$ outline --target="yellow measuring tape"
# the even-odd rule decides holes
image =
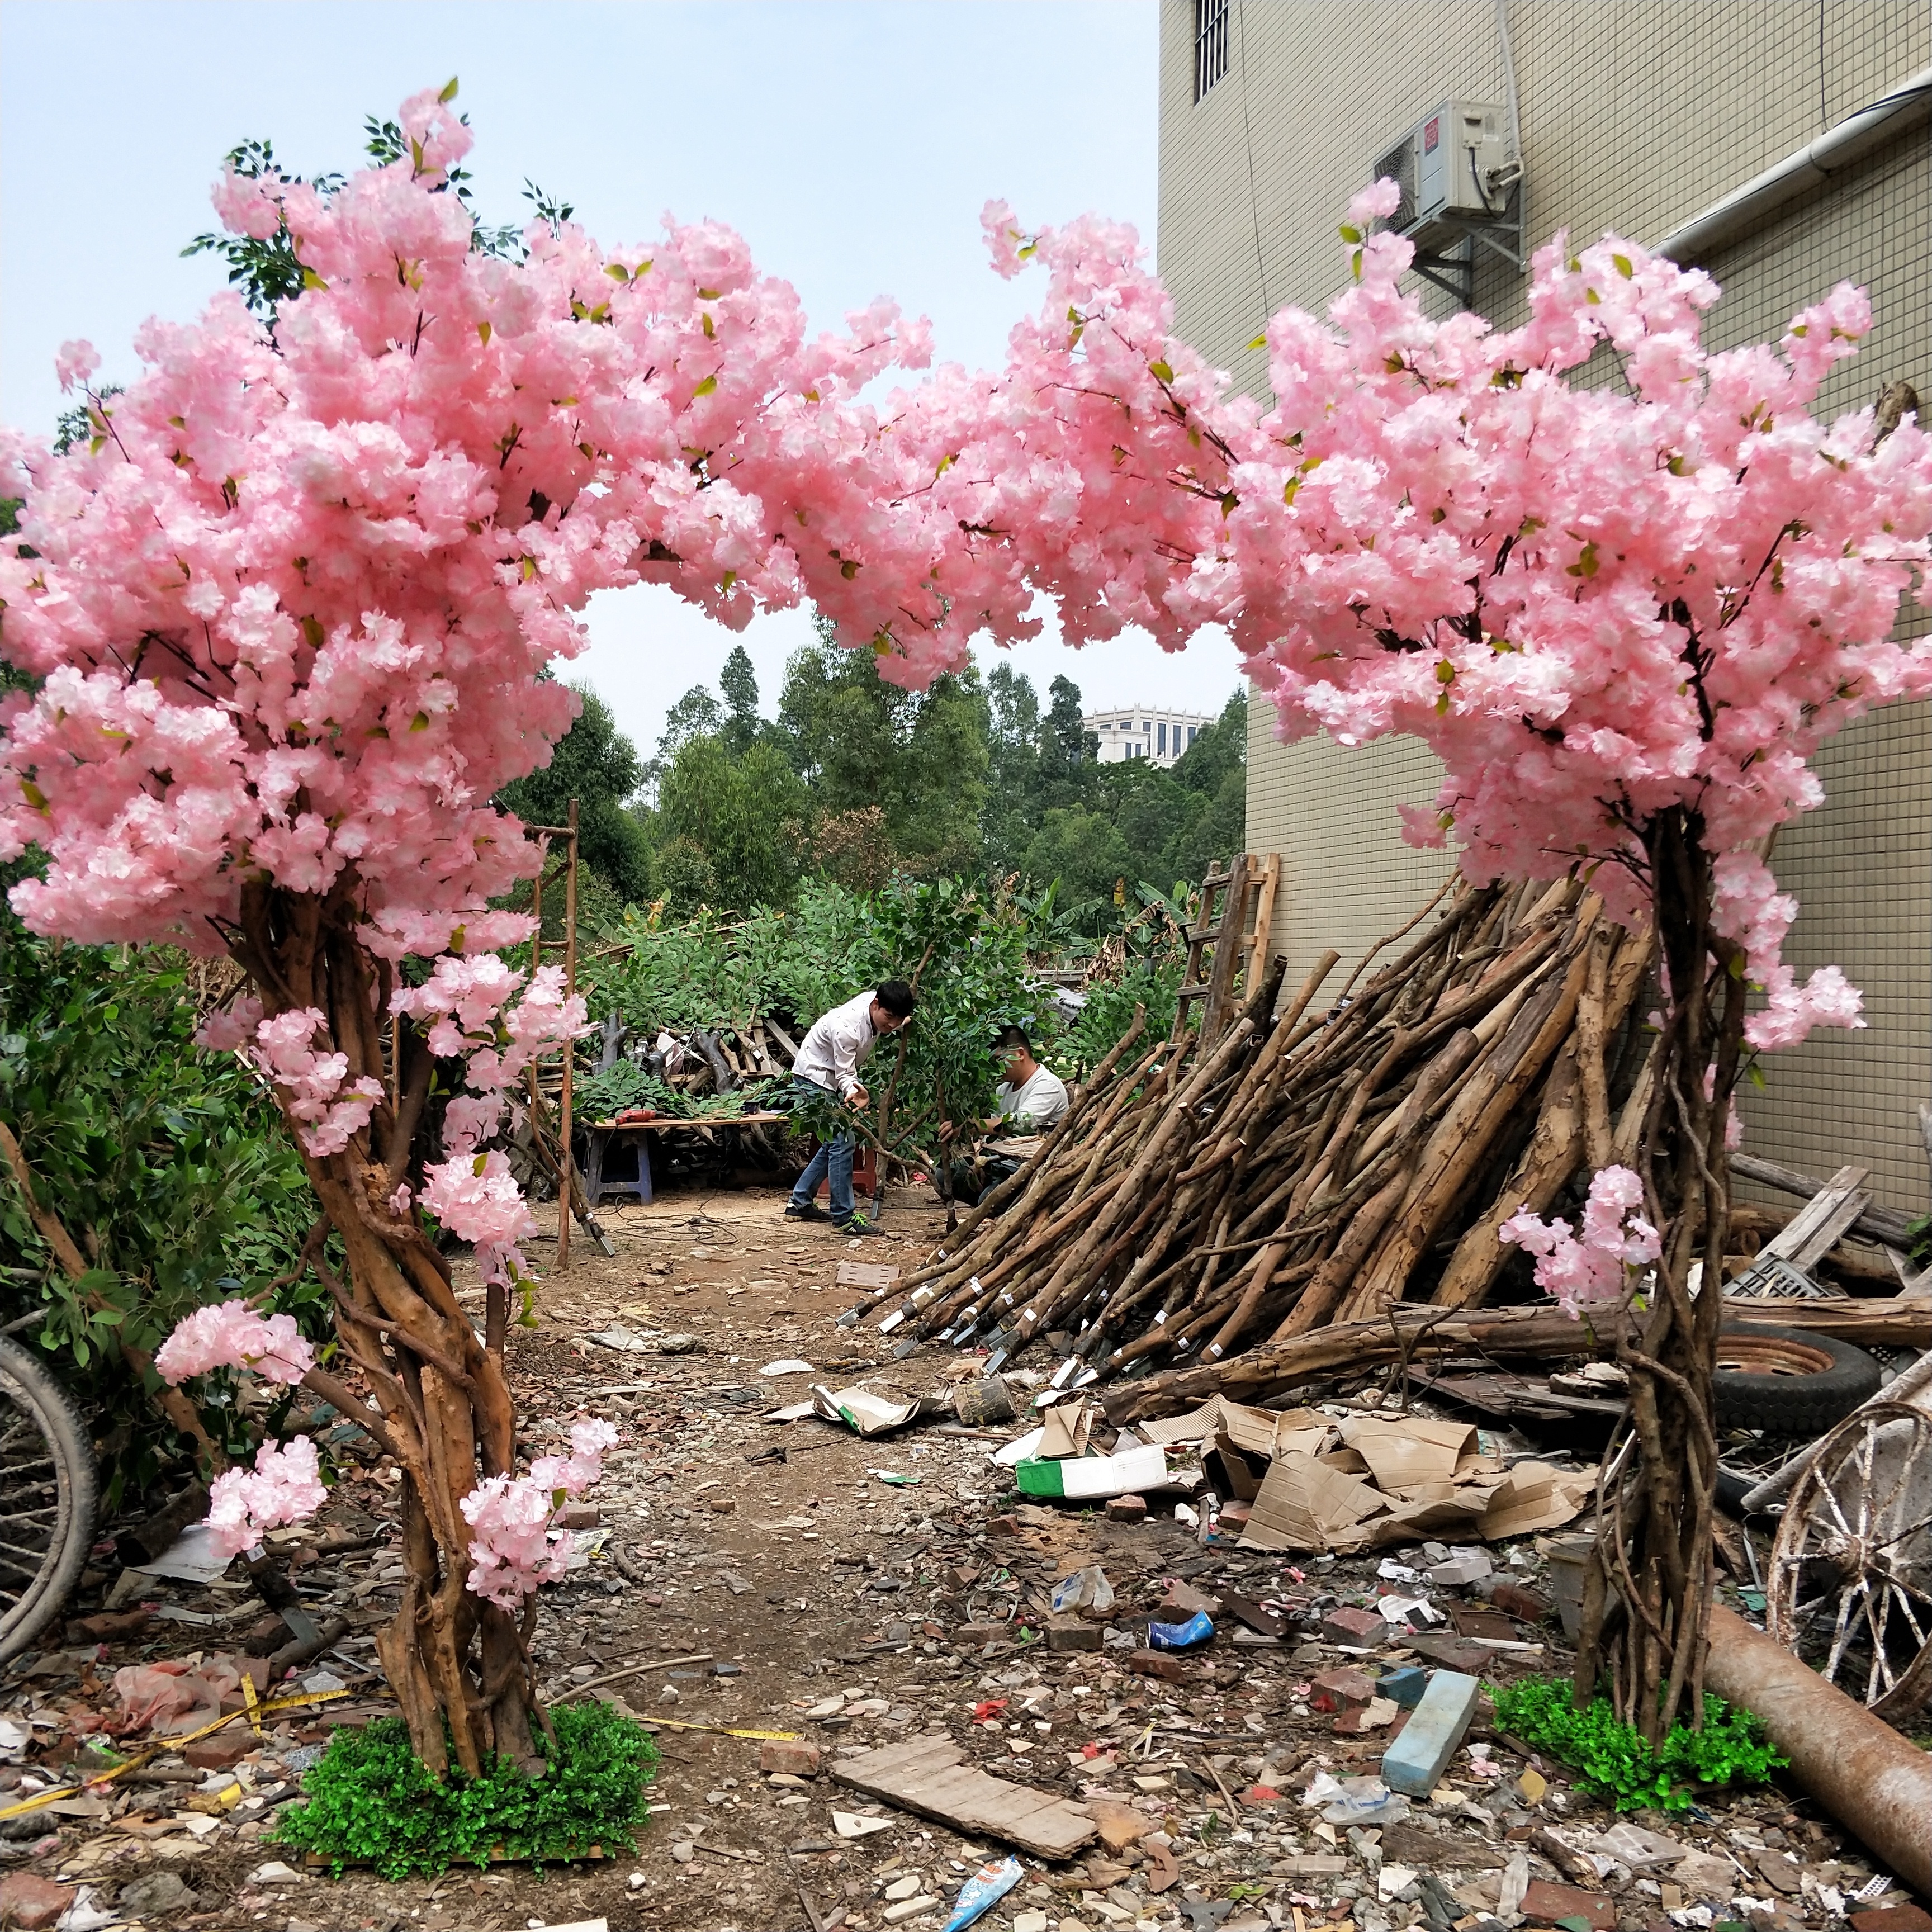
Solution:
[[[730,1727],[699,1722],[674,1720],[651,1716],[638,1720],[648,1730],[668,1728],[710,1732],[734,1738],[763,1741],[794,1741],[800,1734],[792,1731]]]
[[[346,1689],[287,1696],[265,1702],[260,1701],[250,1679],[244,1676],[242,1680],[245,1706],[190,1733],[153,1742],[121,1764],[80,1784],[40,1792],[26,1800],[0,1810],[0,1820],[16,1816],[64,1799],[76,1797],[147,1765],[158,1756],[175,1752],[222,1729],[246,1712],[258,1736],[261,1732],[260,1717],[287,1709],[316,1705],[356,1694]]]

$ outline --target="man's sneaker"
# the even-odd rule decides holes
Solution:
[[[867,1220],[864,1215],[856,1212],[849,1217],[835,1223],[837,1231],[843,1235],[851,1237],[874,1236],[880,1234],[884,1231],[876,1224]]]
[[[828,1218],[825,1210],[818,1207],[815,1202],[808,1201],[802,1204],[789,1202],[784,1212],[784,1218],[799,1221],[821,1220]]]

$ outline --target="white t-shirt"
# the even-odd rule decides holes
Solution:
[[[860,1083],[856,1071],[871,1055],[877,1036],[869,1015],[876,992],[868,989],[820,1016],[806,1034],[794,1063],[794,1074],[848,1098]]]
[[[996,1090],[996,1104],[1001,1116],[1030,1120],[1035,1131],[1044,1132],[1058,1124],[1066,1112],[1070,1099],[1064,1083],[1043,1065],[1019,1088],[1003,1082]]]

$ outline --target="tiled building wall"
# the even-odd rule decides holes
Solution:
[[[1230,71],[1198,104],[1192,100],[1192,0],[1162,0],[1160,262],[1186,337],[1245,388],[1265,394],[1262,356],[1247,348],[1270,312],[1289,302],[1318,309],[1342,274],[1336,222],[1378,153],[1444,99],[1506,100],[1496,9],[1488,0],[1232,0]],[[1610,228],[1652,242],[1932,60],[1932,0],[1513,0],[1508,8],[1520,100],[1530,246],[1562,226],[1584,238]],[[1828,748],[1818,762],[1828,802],[1781,839],[1774,869],[1804,906],[1788,950],[1799,969],[1834,960],[1866,991],[1868,1028],[1855,1036],[1831,1032],[1767,1064],[1769,1091],[1743,1103],[1752,1148],[1816,1172],[1852,1158],[1870,1165],[1882,1199],[1916,1211],[1928,1198],[1915,1108],[1932,1095],[1932,717],[1917,705],[1871,718]],[[1855,408],[1900,376],[1932,394],[1932,139],[1923,127],[1706,264],[1726,290],[1707,328],[1714,346],[1774,338],[1791,313],[1848,277],[1870,291],[1876,325],[1863,353],[1835,372],[1822,406]],[[1441,879],[1443,860],[1402,844],[1394,808],[1433,788],[1432,760],[1412,741],[1344,752],[1322,739],[1280,746],[1266,706],[1251,722],[1248,844],[1284,854],[1282,919],[1293,982],[1325,945],[1349,958],[1408,916]],[[1503,326],[1522,320],[1524,280],[1499,262],[1478,271],[1476,305]]]

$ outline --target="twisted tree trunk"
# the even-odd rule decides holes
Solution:
[[[400,1062],[393,1090],[386,1081],[382,1036],[393,975],[361,944],[352,882],[342,881],[327,899],[250,887],[230,950],[252,978],[268,1016],[310,1008],[326,1016],[316,1046],[346,1055],[348,1080],[371,1076],[385,1087],[367,1126],[339,1154],[304,1156],[310,1182],[347,1256],[346,1283],[321,1259],[321,1244],[311,1243],[309,1256],[332,1298],[343,1352],[362,1370],[381,1412],[376,1432],[402,1471],[400,1541],[406,1574],[400,1609],[377,1639],[378,1652],[421,1760],[439,1777],[452,1761],[473,1774],[495,1754],[539,1770],[531,1723],[544,1723],[527,1651],[530,1624],[466,1591],[470,1532],[460,1504],[482,1479],[514,1472],[514,1413],[502,1360],[510,1312],[506,1287],[489,1286],[483,1339],[458,1304],[447,1264],[414,1216],[391,1205],[399,1185],[413,1178],[435,1063],[411,1021],[400,1024]],[[288,1116],[299,1145],[304,1123]],[[361,1406],[337,1384],[353,1414]]]
[[[1718,1451],[1712,1415],[1712,1384],[1722,1309],[1722,1262],[1728,1227],[1727,1122],[1742,1054],[1746,992],[1740,949],[1712,930],[1712,865],[1697,815],[1678,809],[1652,823],[1645,840],[1665,985],[1664,1035],[1640,1145],[1652,1216],[1664,1234],[1653,1292],[1635,1329],[1619,1328],[1616,1354],[1630,1376],[1630,1412],[1605,1454],[1598,1540],[1586,1571],[1585,1612],[1574,1682],[1581,1701],[1607,1676],[1618,1714],[1654,1743],[1682,1717],[1694,1726],[1701,1722],[1704,1662],[1712,1583],[1712,1510]],[[1581,1078],[1587,1095],[1599,1078],[1586,1066]],[[1701,1262],[1700,1292],[1692,1294],[1691,1272]],[[1585,1054],[1601,1042],[1586,1036]]]

